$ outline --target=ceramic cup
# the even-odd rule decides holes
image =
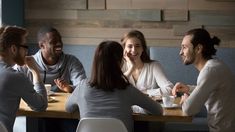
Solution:
[[[174,103],[175,99],[175,97],[173,96],[164,96],[162,97],[163,105],[166,107],[172,107]]]
[[[48,96],[49,94],[49,93],[51,90],[51,84],[47,84],[43,85],[45,86],[47,93]]]

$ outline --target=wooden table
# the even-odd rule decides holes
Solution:
[[[42,112],[37,112],[33,111],[22,101],[21,101],[19,110],[17,113],[18,116],[34,117],[39,118],[62,118],[75,119],[79,119],[79,114],[78,112],[74,113],[67,113],[65,110],[65,103],[69,94],[67,93],[55,93],[55,95],[51,96],[55,98],[55,101],[50,103],[48,103],[48,107],[46,111]],[[154,121],[173,122],[191,122],[193,117],[185,115],[182,111],[181,108],[175,108],[173,109],[164,109],[164,114],[160,116],[151,115],[137,114],[133,114],[133,117],[135,121]]]

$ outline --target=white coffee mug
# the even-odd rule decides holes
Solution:
[[[43,85],[45,86],[47,93],[48,95],[51,90],[51,84],[47,84]]]
[[[175,99],[175,97],[173,96],[164,96],[162,97],[163,105],[166,107],[172,107],[174,103]]]

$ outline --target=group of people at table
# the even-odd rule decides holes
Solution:
[[[200,28],[189,30],[185,35],[182,41],[179,54],[182,60],[185,65],[193,64],[199,72],[196,86],[187,85],[179,82],[174,85],[166,76],[160,63],[156,60],[151,60],[147,52],[147,45],[143,33],[137,30],[132,30],[124,35],[120,43],[115,41],[109,40],[101,42],[96,48],[92,66],[90,78],[87,78],[84,68],[79,59],[72,55],[63,53],[63,44],[61,35],[55,28],[48,26],[42,27],[38,32],[37,36],[39,51],[35,54],[31,56],[27,56],[28,47],[26,40],[28,32],[25,28],[14,26],[4,26],[0,28],[0,120],[9,132],[13,132],[13,127],[20,101],[22,99],[27,103],[32,110],[39,111],[45,111],[48,105],[47,94],[44,84],[52,84],[53,91],[71,93],[65,105],[66,112],[72,112],[79,111],[81,118],[88,117],[111,117],[120,119],[125,125],[129,132],[133,131],[133,123],[132,114],[135,110],[151,114],[158,115],[163,114],[163,108],[159,103],[146,96],[145,92],[153,90],[156,95],[171,95],[175,96],[179,93],[182,93],[180,104],[184,113],[191,116],[197,114],[204,105],[206,107],[208,116],[208,125],[211,132],[230,132],[235,131],[235,105],[232,104],[235,100],[235,79],[233,74],[225,64],[220,60],[213,57],[216,53],[215,45],[219,45],[220,40],[217,36],[212,37],[205,29]]]

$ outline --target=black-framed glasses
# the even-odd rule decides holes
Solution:
[[[27,51],[29,48],[29,46],[25,45],[16,45],[19,47],[25,48]]]

